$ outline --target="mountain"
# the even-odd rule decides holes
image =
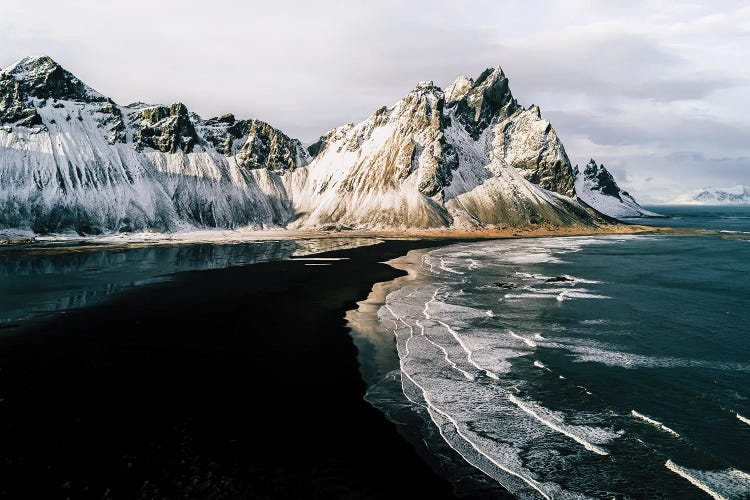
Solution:
[[[258,227],[391,229],[513,227],[585,225],[605,223],[607,219],[579,201],[575,175],[559,137],[536,105],[525,109],[512,97],[508,80],[500,68],[488,69],[475,79],[459,77],[444,91],[431,82],[421,83],[393,106],[381,108],[365,121],[332,129],[306,150],[299,141],[257,119],[238,120],[231,113],[205,120],[182,104],[154,105],[139,103],[122,106],[83,83],[48,57],[26,58],[0,72],[0,227],[32,230],[39,233],[73,231],[83,234],[149,230],[170,231],[200,227]]]
[[[678,204],[711,205],[739,205],[750,204],[750,188],[740,185],[727,188],[704,188],[688,193],[681,195],[672,202]]]
[[[580,200],[600,212],[614,218],[633,217],[658,217],[659,214],[643,209],[628,192],[623,190],[618,186],[610,172],[602,165],[597,164],[592,158],[581,173],[577,165],[574,169],[576,191]]]
[[[309,165],[291,172],[285,183],[299,213],[293,227],[392,228],[412,228],[457,227],[470,229],[501,226],[522,227],[543,224],[553,225],[594,224],[599,218],[588,212],[575,199],[574,177],[567,155],[553,128],[542,118],[538,107],[522,108],[512,96],[507,79],[500,68],[486,70],[475,80],[460,76],[444,91],[430,82],[423,82],[393,106],[381,108],[362,123],[345,125],[329,132],[308,148],[313,158]]]
[[[237,120],[231,115],[204,120],[179,103],[168,106],[137,104],[122,106],[87,86],[48,57],[24,58],[0,73],[0,225],[42,232],[76,231],[82,233],[155,229],[169,231],[190,227],[281,226],[293,216],[294,210],[284,190],[281,174],[303,165],[310,159],[300,143],[259,120]]]

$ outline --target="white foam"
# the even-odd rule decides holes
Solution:
[[[515,396],[511,394],[507,398],[525,412],[546,426],[568,437],[584,446],[584,448],[594,453],[605,456],[608,455],[608,452],[596,445],[591,443],[560,422],[556,422],[548,415],[542,415],[537,411],[528,403],[522,401]]]
[[[540,293],[511,293],[503,295],[505,299],[530,299],[537,298],[546,299],[550,299],[555,297],[555,295]]]
[[[349,258],[345,258],[343,257],[339,258],[329,257],[292,257],[291,260],[298,261],[330,261],[349,260]]]
[[[573,289],[567,289],[569,290],[564,290],[557,295],[556,299],[559,301],[571,300],[576,299],[609,299],[612,298],[608,296],[590,293],[587,293],[583,291],[577,291]]]
[[[533,364],[536,367],[545,370],[549,372],[552,372],[552,370],[550,369],[540,361],[539,360],[535,360]],[[560,378],[565,378],[561,376],[560,376]]]
[[[460,275],[464,274],[463,272],[455,270],[447,265],[443,257],[440,257],[440,263],[439,268],[447,272]]]
[[[415,324],[421,328],[421,333],[431,344],[435,346],[441,350],[447,363],[454,369],[462,374],[466,379],[471,380],[475,380],[474,376],[468,372],[460,368],[456,363],[451,360],[447,351],[443,346],[435,342],[426,335],[424,326],[418,319]]]
[[[736,362],[721,362],[670,357],[649,356],[617,351],[599,347],[596,343],[587,345],[565,345],[564,347],[576,354],[574,361],[579,362],[595,362],[604,364],[608,366],[616,366],[626,368],[636,368],[640,367],[651,368],[702,367],[730,371],[738,371],[745,372],[750,371],[750,363]]]
[[[729,469],[717,471],[704,471],[683,467],[676,464],[670,459],[664,464],[669,470],[682,477],[695,486],[703,491],[716,500],[727,500],[737,498],[746,497],[750,489],[750,475],[742,471],[735,469]]]
[[[493,317],[495,316],[492,310],[486,310],[485,313],[488,317]]]
[[[537,347],[537,344],[531,340],[516,334],[512,331],[508,330],[511,336],[525,343],[527,346],[532,347]]]
[[[474,353],[465,343],[460,337],[456,331],[443,321],[437,320],[437,322],[445,328],[453,337],[467,354],[467,361],[479,370],[483,372],[492,379],[496,380],[500,378],[493,372],[483,367],[476,362],[473,358]]]
[[[580,321],[581,324],[586,325],[601,325],[609,323],[609,321],[604,319],[593,319],[591,320],[584,320]]]
[[[541,335],[542,334],[537,333],[534,336],[535,339],[541,341],[543,341],[548,340]]]
[[[662,423],[638,412],[632,409],[631,414],[632,416],[641,420],[655,427],[676,437],[679,438],[681,437],[679,433],[668,427]]]

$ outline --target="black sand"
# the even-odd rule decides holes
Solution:
[[[324,254],[350,258],[328,266],[309,266],[303,261],[279,261],[219,270],[179,273],[169,282],[137,288],[108,302],[0,331],[0,496],[17,498],[452,498],[452,486],[431,471],[381,414],[362,399],[365,388],[358,371],[355,348],[345,326],[344,312],[366,297],[374,283],[395,278],[403,273],[379,262],[403,255],[411,249],[437,244],[429,241],[390,241],[383,244]]]

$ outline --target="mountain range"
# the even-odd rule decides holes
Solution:
[[[672,203],[679,204],[706,205],[741,205],[750,204],[750,188],[741,185],[738,185],[726,188],[714,188],[708,187],[699,189],[692,192],[681,195],[674,199]]]
[[[572,167],[559,136],[536,106],[522,107],[511,94],[508,80],[500,67],[487,69],[475,79],[460,76],[444,90],[430,82],[422,82],[393,106],[378,109],[360,124],[347,124],[327,132],[309,147],[258,119],[238,119],[231,113],[205,120],[180,103],[161,105],[137,103],[124,106],[97,92],[47,56],[25,58],[0,72],[0,228],[13,228],[41,233],[74,232],[82,234],[152,230],[171,231],[199,228],[278,227],[313,229],[394,229],[530,227],[583,225],[593,226],[611,221],[611,217],[647,215],[603,167],[592,161],[582,172]]]

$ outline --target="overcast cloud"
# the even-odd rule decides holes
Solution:
[[[750,7],[739,1],[676,3],[631,0],[627,2],[575,1],[397,1],[234,2],[226,0],[39,1],[3,3],[0,24],[0,65],[4,67],[27,55],[47,54],[102,93],[123,104],[139,100],[154,103],[185,102],[189,108],[206,117],[224,113],[263,119],[306,142],[335,126],[364,119],[381,105],[396,102],[420,80],[432,80],[444,87],[457,75],[477,76],[485,67],[501,65],[510,79],[513,92],[523,105],[538,104],[557,130],[573,163],[582,163],[593,157],[607,165],[622,184],[644,202],[662,202],[692,188],[750,183]]]

